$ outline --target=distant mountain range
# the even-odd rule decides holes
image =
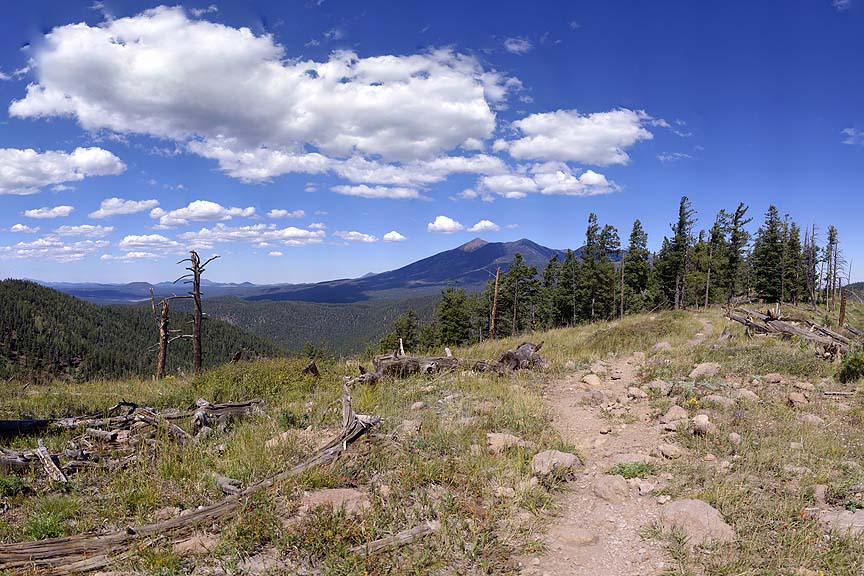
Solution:
[[[494,276],[496,268],[507,270],[516,253],[520,253],[528,265],[543,269],[554,254],[562,258],[565,252],[545,247],[526,239],[510,242],[491,243],[477,238],[456,248],[436,254],[395,270],[376,274],[368,274],[356,279],[341,279],[309,284],[255,285],[251,283],[220,283],[205,281],[204,297],[209,299],[230,296],[251,302],[262,301],[288,301],[339,304],[346,304],[385,299],[391,300],[437,294],[446,286],[463,287],[470,291],[480,290]],[[185,286],[166,282],[150,284],[143,281],[123,284],[59,283],[42,283],[70,295],[99,304],[140,303],[149,299],[151,288],[157,297],[185,292]]]
[[[204,282],[205,311],[209,317],[222,320],[268,339],[289,350],[300,350],[307,342],[336,353],[354,353],[374,345],[391,327],[394,320],[407,310],[414,309],[424,320],[432,317],[441,291],[448,286],[462,287],[469,291],[480,291],[495,274],[497,268],[506,271],[517,253],[521,254],[527,264],[542,270],[553,256],[564,257],[565,252],[545,247],[526,239],[510,242],[487,242],[478,238],[456,248],[439,253],[394,270],[353,279],[341,279],[317,283],[264,285]],[[155,284],[135,282],[126,284],[95,284],[47,283],[54,289],[97,304],[143,304],[149,301],[151,287],[157,297],[186,292],[186,287],[166,282]],[[175,305],[179,312],[189,305],[182,300]]]

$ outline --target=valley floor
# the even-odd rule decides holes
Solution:
[[[661,313],[530,336],[543,341],[548,368],[503,376],[456,372],[355,387],[356,411],[384,417],[377,436],[353,446],[333,464],[278,482],[264,494],[245,499],[241,513],[223,521],[200,524],[196,533],[154,538],[104,568],[142,574],[354,574],[719,575],[860,576],[864,567],[864,390],[832,380],[836,367],[818,358],[809,346],[787,341],[747,338],[738,326],[728,326],[719,309],[694,313]],[[268,478],[305,458],[338,429],[342,375],[357,372],[356,362],[323,362],[320,381],[301,374],[299,361],[256,361],[215,369],[192,381],[65,384],[13,390],[0,408],[0,419],[26,414],[41,417],[100,411],[125,398],[159,409],[190,407],[199,396],[215,402],[263,397],[265,413],[238,421],[184,446],[159,435],[145,457],[112,474],[89,468],[72,475],[67,486],[52,484],[37,468],[23,475],[0,474],[0,537],[4,543],[118,529],[181,515],[224,498],[215,479],[220,474],[247,486]],[[364,544],[431,522],[439,529],[410,545],[367,556]],[[502,340],[453,351],[459,358],[493,358],[518,341]],[[45,445],[55,454],[83,439],[68,432],[45,435]],[[8,447],[33,449],[35,437],[18,437]],[[549,456],[559,467],[543,466]]]

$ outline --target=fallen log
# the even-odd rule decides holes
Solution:
[[[349,551],[352,553],[363,553],[367,556],[374,555],[413,543],[432,533],[437,532],[440,528],[440,521],[434,520],[404,531],[402,531],[392,536],[376,540],[362,545],[356,546]]]
[[[66,476],[54,462],[46,447],[40,438],[37,449],[34,452],[37,458],[38,458],[47,474],[52,481],[65,484],[69,481]]]
[[[534,365],[543,363],[543,359],[537,354],[545,342],[541,341],[538,345],[530,342],[523,342],[515,349],[511,349],[504,352],[497,362],[514,370],[528,368]]]
[[[450,369],[456,368],[459,364],[459,360],[453,356],[435,357],[425,357],[402,356],[393,354],[374,356],[373,365],[375,372],[381,375],[400,377],[416,374],[423,374],[427,375]]]
[[[353,414],[350,395],[350,385],[343,383],[343,387],[348,392],[343,399],[343,432],[306,460],[285,471],[250,486],[213,504],[201,507],[189,513],[163,521],[105,533],[78,535],[34,541],[0,544],[0,570],[18,571],[26,570],[47,576],[80,573],[99,569],[131,553],[134,547],[147,542],[148,537],[170,533],[175,536],[188,531],[203,523],[210,523],[226,519],[240,511],[242,499],[315,467],[331,463],[346,449],[381,421],[378,417]]]
[[[744,308],[738,308],[734,310],[747,316],[745,317],[739,316],[731,310],[727,311],[726,316],[731,320],[738,322],[755,331],[768,334],[775,333],[788,336],[792,336],[821,345],[833,351],[826,356],[834,357],[838,353],[845,353],[849,351],[851,344],[851,340],[828,328],[806,320],[810,328],[808,331],[786,320],[779,319],[775,314],[765,314]]]

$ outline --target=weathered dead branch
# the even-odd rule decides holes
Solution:
[[[741,324],[750,330],[762,334],[773,334],[794,337],[823,346],[825,352],[824,357],[833,359],[836,355],[848,352],[855,342],[853,339],[831,329],[811,321],[783,317],[770,309],[767,314],[745,308],[736,308],[727,311],[726,317]]]
[[[343,432],[306,460],[276,475],[249,486],[213,504],[201,507],[187,514],[163,521],[100,534],[84,534],[38,541],[0,544],[0,570],[23,571],[44,575],[62,575],[92,571],[103,567],[132,553],[134,547],[147,544],[151,538],[167,534],[173,537],[191,531],[194,527],[202,524],[225,520],[239,511],[243,499],[312,468],[331,463],[346,449],[380,422],[380,418],[355,414],[351,405],[350,386],[347,379],[343,386],[346,393],[343,398]],[[238,488],[230,480],[226,479],[231,488]]]
[[[440,522],[436,521],[430,521],[420,525],[400,532],[392,536],[376,540],[363,545],[357,546],[350,550],[351,553],[363,553],[369,556],[392,550],[416,542],[426,536],[440,530]]]

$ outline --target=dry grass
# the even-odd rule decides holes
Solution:
[[[681,383],[695,361],[717,361],[724,365],[724,378],[680,388],[679,402],[770,371],[820,381],[833,373],[834,367],[814,359],[812,351],[793,342],[746,340],[735,327],[735,338],[718,347],[713,344],[724,323],[718,310],[698,314],[668,312],[490,342],[454,351],[457,356],[487,360],[523,340],[545,340],[546,372],[514,374],[505,378],[460,372],[383,383],[354,390],[355,410],[384,417],[381,433],[394,433],[404,418],[421,420],[421,433],[391,442],[363,442],[331,466],[301,475],[246,503],[244,515],[218,526],[219,547],[208,556],[178,555],[166,544],[153,545],[117,566],[152,574],[185,574],[202,565],[219,565],[232,572],[241,560],[266,548],[330,574],[504,574],[517,572],[512,557],[542,549],[540,528],[554,504],[555,483],[529,485],[531,450],[518,449],[495,455],[485,450],[487,431],[511,432],[544,448],[567,449],[554,429],[540,392],[544,379],[567,372],[568,360],[582,368],[598,358],[644,351],[650,355],[643,378],[665,377]],[[302,439],[315,433],[323,440],[339,422],[338,402],[342,375],[356,373],[356,362],[325,362],[321,381],[299,375],[303,360],[259,361],[217,368],[193,380],[57,383],[9,392],[0,408],[0,417],[30,416],[41,417],[93,413],[126,399],[157,408],[190,408],[200,396],[214,402],[264,397],[267,413],[235,423],[224,433],[184,447],[162,438],[151,456],[112,476],[96,471],[80,471],[65,490],[48,484],[38,471],[22,478],[0,475],[0,495],[10,508],[0,519],[0,540],[10,541],[116,528],[153,520],[156,511],[168,506],[190,509],[222,498],[211,475],[218,473],[247,482],[260,480],[300,460],[315,447]],[[827,539],[814,519],[801,516],[801,509],[812,504],[813,485],[828,484],[829,500],[843,505],[856,497],[850,491],[864,476],[841,462],[864,458],[862,397],[851,399],[852,410],[841,414],[827,402],[811,407],[828,421],[824,429],[802,426],[782,403],[765,392],[766,403],[715,413],[718,433],[706,439],[680,438],[695,454],[734,459],[730,474],[718,475],[698,458],[674,463],[671,495],[703,497],[719,508],[738,532],[741,541],[711,554],[670,547],[682,574],[786,574],[800,566],[856,576],[864,551],[859,543],[833,535]],[[307,489],[357,486],[371,493],[372,508],[354,518],[340,512],[317,511],[295,525],[282,522],[295,512],[300,494]],[[367,561],[348,549],[432,519],[441,521],[441,531],[418,544]],[[687,345],[708,319],[714,324],[714,335],[697,347]],[[263,442],[288,429],[290,440],[274,449],[266,449]],[[50,449],[61,450],[70,435],[58,434],[44,438]],[[812,472],[792,479],[782,468],[789,461]],[[745,438],[737,451],[725,438],[733,429]],[[673,350],[651,353],[653,345],[666,340]],[[18,438],[14,447],[33,447],[35,438]],[[490,415],[477,410],[486,401],[498,406]],[[411,412],[410,405],[423,400],[426,408]],[[790,441],[802,442],[804,449],[791,449]]]

